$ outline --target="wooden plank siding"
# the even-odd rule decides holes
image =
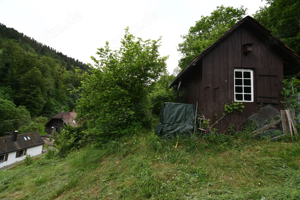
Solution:
[[[215,114],[221,117],[223,112],[223,108],[226,103],[230,104],[234,99],[234,69],[253,69],[254,102],[244,102],[245,108],[243,113],[230,114],[214,127],[218,128],[220,133],[224,132],[231,122],[237,127],[244,120],[257,111],[258,107],[270,103],[279,110],[284,107],[279,101],[283,101],[283,97],[280,93],[282,87],[283,73],[283,60],[280,55],[273,50],[270,46],[265,45],[268,38],[261,35],[250,27],[245,25],[241,25],[205,55],[193,70],[183,84],[186,93],[185,98],[185,102],[195,104],[198,102],[198,109],[199,113],[210,119],[212,124],[216,121]],[[253,51],[245,55],[241,46],[246,43],[253,43]]]

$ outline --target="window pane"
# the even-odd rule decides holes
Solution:
[[[243,87],[236,87],[235,90],[236,93],[243,93]]]
[[[248,85],[251,86],[251,80],[249,79],[244,79],[244,85]]]
[[[249,101],[251,101],[251,94],[245,94],[244,96],[244,100]]]
[[[242,72],[236,71],[235,74],[235,78],[242,78]]]
[[[251,78],[251,73],[249,72],[244,72],[244,78]]]
[[[244,87],[244,93],[251,93],[251,87]]]
[[[6,156],[2,155],[0,157],[0,162],[3,162],[4,161],[4,157]]]
[[[235,85],[242,85],[242,79],[236,79],[235,81]]]
[[[234,97],[235,101],[248,102],[253,102],[253,70],[247,69],[235,69],[234,72]]]
[[[236,94],[236,100],[241,100],[242,102],[243,98],[243,95],[241,94]]]

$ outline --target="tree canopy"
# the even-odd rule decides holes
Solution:
[[[80,87],[81,76],[79,75],[83,70],[79,69],[75,70],[76,66],[70,65],[61,60],[37,53],[28,44],[2,37],[3,32],[0,32],[0,98],[11,100],[16,106],[23,105],[29,110],[32,117],[41,115],[50,117],[52,115],[62,111],[71,111],[71,109],[75,108],[75,102],[80,96],[76,93],[71,94],[69,90]],[[0,24],[0,31],[2,31]]]
[[[0,97],[0,136],[8,135],[6,133],[11,132],[15,130],[18,130],[18,128],[27,124],[30,122],[30,115],[29,110],[28,112],[24,106],[15,107],[17,106],[11,101],[6,99],[1,99]]]
[[[183,57],[179,61],[179,68],[183,69],[190,63],[192,59],[200,53],[210,45],[222,35],[231,27],[238,21],[242,19],[246,14],[247,9],[242,6],[239,8],[230,7],[225,7],[222,5],[212,12],[210,16],[201,16],[200,20],[196,22],[195,26],[190,27],[188,34],[182,36],[183,42],[179,44],[179,50]]]
[[[92,75],[85,75],[86,77],[82,84],[81,91],[82,89],[81,97],[77,103],[78,118],[87,123],[90,132],[98,136],[97,138],[106,138],[112,135],[126,134],[134,132],[135,128],[139,127],[148,123],[147,117],[150,109],[147,100],[147,94],[151,91],[154,80],[157,80],[166,69],[166,62],[167,57],[160,57],[158,50],[160,43],[160,39],[156,40],[143,40],[140,38],[135,38],[126,28],[124,37],[121,41],[121,46],[119,50],[111,50],[108,41],[105,47],[98,49],[97,53],[100,58],[91,57],[95,64],[92,71]]]
[[[258,10],[254,16],[258,21],[269,29],[273,35],[277,36],[280,39],[288,46],[294,50],[300,56],[300,0],[267,0],[267,6],[262,7]]]

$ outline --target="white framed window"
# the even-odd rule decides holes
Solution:
[[[253,77],[253,70],[245,69],[234,69],[234,100],[237,102],[254,102],[254,96]]]

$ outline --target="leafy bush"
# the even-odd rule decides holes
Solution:
[[[16,130],[20,127],[26,125],[30,122],[30,114],[28,110],[26,110],[25,106],[20,106],[16,107],[16,106],[12,101],[0,98],[0,122],[1,120],[0,127],[0,136],[2,136],[6,135],[6,132],[10,132]]]
[[[152,93],[149,94],[150,98],[152,114],[157,115],[157,117],[160,113],[161,107],[164,102],[175,102],[175,97],[173,89],[169,89],[169,86],[171,82],[175,77],[172,75],[164,74],[158,81],[154,83],[154,89]]]
[[[84,131],[86,128],[84,124],[82,126],[76,127],[68,126],[64,127],[65,129],[59,134],[55,133],[52,137],[53,140],[54,138],[54,147],[58,149],[60,157],[63,157],[73,150],[78,149],[86,145],[87,143],[87,135]]]
[[[131,134],[143,126],[149,126],[150,122],[149,111],[149,104],[147,96],[153,88],[153,82],[159,78],[166,69],[166,65],[165,61],[168,57],[160,57],[158,50],[160,40],[148,40],[144,41],[140,38],[136,39],[126,28],[124,37],[121,41],[121,49],[113,51],[109,47],[108,41],[104,48],[99,48],[97,53],[101,59],[92,58],[95,64],[91,75],[87,74],[84,75],[85,79],[82,83],[81,89],[82,93],[77,105],[78,119],[87,123],[89,134],[95,136],[95,142],[100,145],[111,137],[116,137],[119,135]]]
[[[32,165],[34,161],[32,157],[30,155],[26,155],[25,160],[24,158],[23,164],[26,166]]]
[[[28,125],[23,126],[19,128],[19,133],[37,132],[41,135],[43,135],[48,134],[45,131],[45,124],[47,123],[48,119],[49,118],[43,117],[36,117],[38,118],[34,118]]]

